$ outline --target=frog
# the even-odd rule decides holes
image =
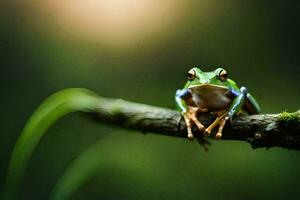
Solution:
[[[210,136],[212,131],[215,127],[219,126],[215,138],[220,139],[222,138],[222,131],[227,121],[232,122],[233,118],[243,113],[248,114],[260,114],[260,107],[256,99],[248,91],[246,87],[239,87],[236,82],[228,77],[228,73],[224,68],[220,67],[212,71],[203,71],[198,67],[194,67],[187,72],[187,81],[183,88],[176,90],[175,99],[176,106],[181,115],[184,119],[187,130],[187,136],[189,139],[193,139],[194,135],[191,128],[196,125],[200,132],[206,136]],[[215,117],[213,122],[206,128],[198,119],[198,115],[205,114],[212,115]]]

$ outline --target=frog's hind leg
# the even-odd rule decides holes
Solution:
[[[202,109],[200,109],[196,107],[188,106],[187,112],[183,114],[184,119],[187,127],[188,137],[188,138],[193,139],[194,137],[194,136],[192,132],[192,128],[193,124],[197,124],[196,125],[201,132],[203,132],[205,128],[203,124],[198,120],[197,116],[198,112]]]
[[[223,129],[227,120],[231,121],[233,116],[237,114],[241,109],[245,102],[245,99],[249,98],[248,99],[249,101],[253,101],[253,105],[255,103],[254,97],[253,99],[251,95],[250,95],[245,87],[241,87],[241,90],[240,88],[241,93],[236,96],[231,105],[228,112],[226,111],[222,113],[218,112],[219,113],[216,113],[218,117],[216,119],[205,131],[204,133],[207,135],[210,135],[210,133],[215,126],[219,124],[219,128],[216,138],[221,138]],[[253,106],[255,109],[259,110],[259,109],[258,105],[254,105]]]
[[[222,118],[219,124],[218,132],[217,133],[215,137],[217,139],[221,139],[222,137],[222,132],[224,127],[226,123],[226,119]]]
[[[219,128],[218,133],[221,133],[225,124],[226,120],[225,117],[227,116],[228,112],[223,112],[225,111],[216,113],[217,115],[216,119],[215,120],[209,127],[205,129],[204,134],[207,136],[209,136],[211,132],[215,126],[219,125]],[[219,135],[215,137],[217,137],[221,134],[216,134]]]
[[[204,125],[198,120],[197,116],[200,111],[204,111],[203,110],[197,107],[189,107],[189,109],[191,112],[191,117],[190,117],[191,119],[196,125],[201,132],[203,132],[205,129]]]
[[[183,113],[183,117],[185,121],[187,129],[188,134],[188,138],[191,139],[195,138],[194,137],[193,133],[192,132],[192,128],[191,130],[192,126],[192,122],[190,118],[189,113],[185,113],[184,115]]]
[[[203,111],[204,110],[197,107],[189,106],[187,102],[190,102],[192,98],[192,96],[188,89],[184,89],[182,90],[177,90],[176,92],[175,99],[178,110],[180,110],[182,115],[183,116],[187,127],[188,137],[189,138],[191,139],[194,138],[192,131],[192,125],[195,123],[199,130],[202,131],[206,128],[202,125],[202,123],[197,119],[197,115],[199,111]]]

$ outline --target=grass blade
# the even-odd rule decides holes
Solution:
[[[100,167],[104,160],[104,158],[99,156],[99,150],[102,145],[98,145],[103,141],[100,141],[91,146],[77,157],[68,167],[63,174],[59,179],[54,188],[51,195],[50,200],[57,200],[70,199],[71,197],[77,190],[79,188],[98,172]]]
[[[54,94],[44,101],[39,107],[33,114],[28,121],[18,139],[14,147],[10,160],[8,168],[5,187],[4,192],[4,199],[16,199],[19,192],[19,188],[22,181],[27,164],[33,153],[35,148],[42,137],[45,133],[48,128],[56,121],[65,115],[72,112],[79,111],[89,112],[102,100],[94,93],[88,90],[79,88],[73,88],[69,89],[63,90]]]

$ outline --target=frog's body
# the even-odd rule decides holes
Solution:
[[[177,90],[175,98],[177,106],[184,118],[187,126],[189,138],[194,138],[191,129],[194,122],[199,129],[207,135],[209,135],[212,129],[219,124],[219,128],[216,137],[221,139],[223,128],[227,120],[231,120],[233,116],[242,111],[252,114],[259,113],[260,109],[258,104],[252,95],[243,87],[239,88],[233,80],[227,78],[227,73],[223,68],[219,68],[211,72],[204,72],[198,68],[193,68],[188,73],[188,81],[182,90]],[[208,112],[216,115],[216,119],[207,129],[198,121],[197,116],[199,112]]]
[[[211,111],[216,111],[220,110],[225,109],[229,106],[232,100],[227,94],[228,94],[228,89],[224,87],[221,87],[208,84],[201,84],[203,85],[189,87],[190,92],[191,92],[194,105],[195,106],[207,109]]]

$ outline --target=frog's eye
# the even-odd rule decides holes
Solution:
[[[219,79],[223,82],[227,81],[228,76],[226,70],[222,69],[219,73]]]
[[[193,69],[189,70],[189,71],[187,75],[188,80],[194,80],[196,77],[196,73],[194,69]]]

